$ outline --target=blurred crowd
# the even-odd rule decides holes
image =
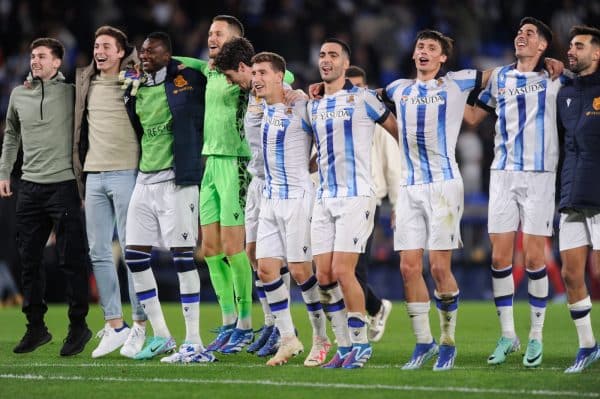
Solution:
[[[117,26],[128,34],[131,44],[139,46],[147,33],[158,30],[171,34],[175,54],[207,59],[207,33],[212,17],[218,14],[236,15],[245,24],[246,34],[258,51],[267,50],[276,52],[284,56],[296,77],[295,87],[306,89],[307,83],[319,80],[317,61],[319,46],[325,37],[334,36],[351,43],[353,63],[366,69],[371,87],[381,87],[395,79],[413,75],[411,55],[415,33],[424,28],[434,28],[455,39],[455,53],[446,67],[451,70],[472,67],[483,69],[512,62],[514,48],[512,42],[519,20],[524,16],[534,16],[548,23],[554,32],[554,42],[549,55],[565,61],[569,29],[574,25],[582,23],[600,27],[600,0],[523,0],[519,1],[481,0],[452,1],[448,0],[334,0],[330,1],[308,0],[132,0],[124,2],[113,0],[88,0],[84,2],[61,0],[0,0],[0,142],[3,134],[5,115],[11,90],[23,81],[29,70],[29,44],[35,37],[48,36],[59,38],[67,50],[62,69],[68,80],[73,81],[76,67],[90,64],[94,30],[104,24]],[[464,224],[465,251],[456,253],[461,263],[489,264],[489,253],[485,225],[487,206],[486,197],[493,146],[493,121],[489,120],[474,131],[463,131],[459,138],[457,153],[465,184],[466,204]],[[388,265],[397,272],[397,254],[393,254],[391,232],[384,220],[378,229],[372,256],[375,262]],[[2,238],[0,245],[0,263],[13,264],[14,247]],[[11,201],[0,201],[0,219],[3,226],[11,226]],[[0,233],[9,236],[11,230],[2,228]],[[390,213],[383,211],[383,219],[388,218]]]
[[[87,65],[91,60],[93,34],[96,28],[104,24],[116,25],[127,33],[132,44],[139,46],[147,33],[158,29],[171,34],[175,54],[207,58],[207,32],[212,16],[219,14],[230,14],[239,17],[246,27],[246,34],[258,51],[268,50],[283,54],[297,79],[295,86],[301,88],[318,79],[317,58],[319,45],[325,37],[336,36],[351,44],[353,64],[364,67],[372,87],[381,87],[395,79],[412,75],[413,64],[410,58],[415,33],[424,28],[435,28],[455,39],[455,53],[446,68],[453,69],[472,67],[483,69],[511,62],[513,50],[512,40],[520,19],[527,15],[534,16],[550,24],[556,36],[550,55],[561,60],[565,58],[569,27],[579,23],[600,25],[600,2],[592,0],[531,0],[513,1],[491,0],[424,0],[420,1],[398,0],[232,0],[213,1],[173,0],[136,0],[125,2],[114,0],[91,0],[83,2],[60,0],[0,0],[0,119],[3,123],[10,92],[13,87],[21,83],[28,72],[29,45],[32,39],[41,36],[57,37],[68,50],[61,70],[69,80],[73,79],[76,67]],[[485,125],[478,132],[469,132],[461,141],[458,153],[464,163],[467,192],[487,191],[486,161],[491,160],[491,129]]]

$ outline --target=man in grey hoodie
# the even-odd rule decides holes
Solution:
[[[50,38],[38,38],[31,43],[31,73],[28,79],[31,85],[30,89],[23,86],[16,87],[11,94],[7,112],[5,134],[0,162],[0,197],[12,196],[9,177],[15,162],[19,146],[23,147],[23,173],[17,201],[17,242],[22,264],[23,309],[28,321],[26,333],[14,349],[15,353],[29,353],[52,339],[44,322],[44,316],[47,310],[45,299],[45,272],[42,267],[42,253],[53,227],[56,234],[56,245],[60,267],[65,274],[67,285],[66,293],[69,306],[68,315],[70,320],[69,331],[60,352],[62,356],[74,355],[81,352],[91,337],[91,333],[85,321],[88,311],[88,262],[81,211],[81,200],[78,194],[72,161],[74,86],[64,82],[64,77],[58,70],[61,65],[65,47],[58,41]]]

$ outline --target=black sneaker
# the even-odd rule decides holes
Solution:
[[[46,325],[37,326],[33,326],[28,323],[26,332],[21,340],[13,349],[13,353],[27,353],[33,351],[40,346],[47,343],[52,339],[52,335],[48,331]]]
[[[64,341],[63,347],[61,348],[60,355],[63,356],[71,356],[80,353],[84,350],[85,346],[92,336],[91,330],[86,325],[82,327],[74,327],[70,326],[68,334]]]

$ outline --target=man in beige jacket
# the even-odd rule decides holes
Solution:
[[[90,65],[76,71],[75,133],[73,151],[73,162],[80,192],[85,201],[86,227],[91,259],[106,323],[102,331],[100,344],[92,353],[92,357],[97,358],[112,352],[122,346],[121,354],[132,358],[141,348],[144,342],[146,316],[135,294],[130,272],[127,271],[133,322],[132,329],[123,320],[119,282],[112,251],[112,239],[116,224],[121,249],[125,249],[125,237],[126,215],[136,179],[139,156],[139,140],[128,118],[119,81],[119,71],[132,67],[139,62],[135,48],[128,45],[127,35],[112,26],[102,26],[95,33],[93,59]]]

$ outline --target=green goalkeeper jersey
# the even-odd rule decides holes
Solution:
[[[246,111],[248,100],[248,94],[241,90],[238,85],[228,83],[225,75],[214,69],[210,69],[207,61],[185,57],[172,57],[201,72],[207,77],[207,82],[205,99],[206,103],[205,114],[203,155],[214,155],[244,157],[250,158],[251,154],[249,146],[244,136],[244,115]]]
[[[250,148],[245,138],[244,131],[244,118],[248,102],[248,93],[241,90],[238,85],[228,83],[225,75],[214,69],[209,68],[208,61],[186,57],[172,57],[184,63],[189,67],[201,71],[207,78],[207,82],[205,99],[206,105],[205,111],[203,155],[214,155],[244,157],[251,158]],[[284,80],[290,84],[294,81],[294,75],[286,70]]]

